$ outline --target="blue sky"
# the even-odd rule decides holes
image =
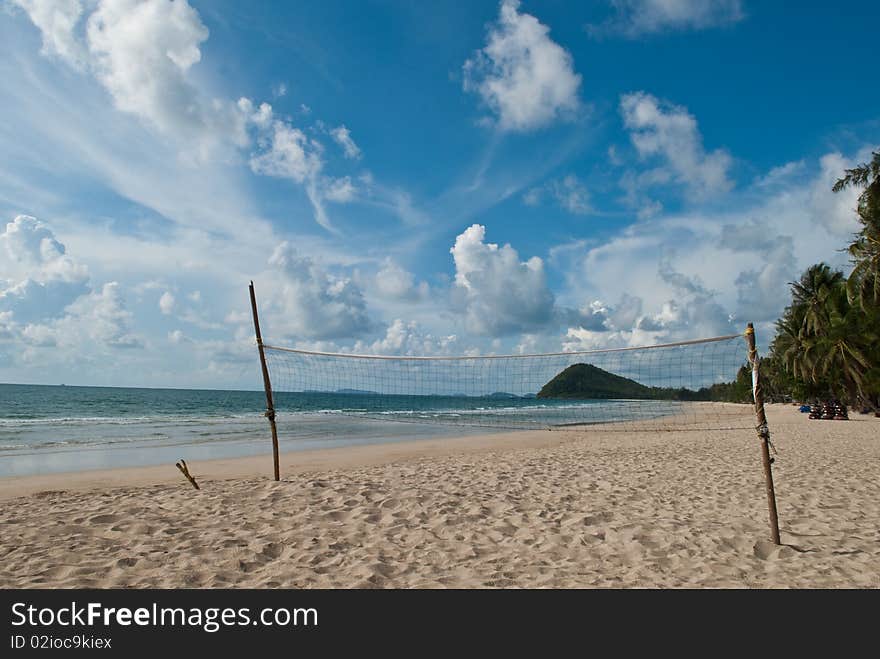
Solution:
[[[869,77],[876,52],[877,3],[855,1],[840,13],[820,4],[740,0],[625,0],[440,3],[346,2],[249,3],[152,0],[0,0],[0,154],[0,382],[230,387],[257,385],[246,285],[255,280],[269,340],[302,348],[394,354],[481,354],[638,345],[737,332],[751,319],[766,343],[787,297],[787,282],[818,259],[846,267],[842,249],[855,229],[855,191],[833,195],[829,188],[845,168],[865,159],[880,140],[880,88]]]

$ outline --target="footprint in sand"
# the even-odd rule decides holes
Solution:
[[[768,540],[760,540],[755,543],[753,551],[755,556],[762,560],[772,560],[788,558],[797,555],[796,551],[790,547],[785,545],[777,545]]]
[[[278,559],[281,555],[283,551],[284,547],[281,543],[269,543],[263,547],[260,553],[265,557],[271,560]]]
[[[323,517],[327,520],[336,521],[340,522],[345,521],[352,516],[352,512],[349,510],[335,510],[326,513]]]

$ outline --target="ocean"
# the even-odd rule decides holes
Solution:
[[[192,390],[0,384],[0,477],[5,476],[172,463],[181,458],[189,460],[237,457],[269,453],[271,444],[263,391]],[[446,396],[373,396],[369,392],[299,393],[275,392],[280,448],[289,451],[468,435],[512,428],[535,428],[584,422],[595,423],[659,416],[673,412],[674,402],[640,401],[637,406],[624,401],[549,401],[530,398]]]

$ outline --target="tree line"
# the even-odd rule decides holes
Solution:
[[[856,210],[860,227],[847,249],[853,267],[849,276],[823,262],[812,265],[791,285],[791,302],[776,323],[776,334],[760,367],[765,396],[769,400],[782,401],[787,400],[838,399],[857,409],[880,410],[880,253],[880,152],[873,152],[871,161],[847,170],[832,188],[835,193],[850,187],[861,189]],[[749,373],[744,368],[731,386],[731,398],[739,395]]]

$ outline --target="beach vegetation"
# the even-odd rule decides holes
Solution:
[[[871,161],[845,171],[833,188],[835,193],[850,187],[862,188],[856,211],[860,227],[847,249],[853,267],[848,276],[824,263],[811,265],[797,281],[791,283],[791,301],[776,324],[776,335],[771,344],[768,358],[761,364],[769,399],[786,399],[837,398],[859,408],[880,410],[880,152],[873,152]]]

